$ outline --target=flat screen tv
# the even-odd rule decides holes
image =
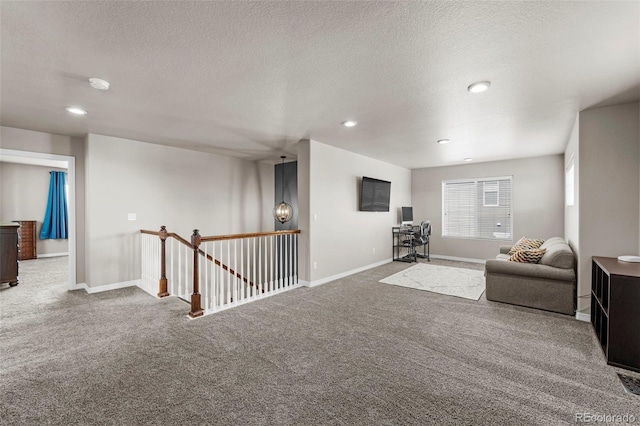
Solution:
[[[367,177],[362,178],[360,211],[389,212],[391,182]]]

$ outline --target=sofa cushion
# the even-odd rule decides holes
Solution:
[[[524,249],[535,249],[540,248],[544,241],[539,239],[534,239],[523,236],[508,252],[509,255],[513,255],[517,250]]]
[[[565,245],[567,244],[565,240],[563,238],[559,237],[553,237],[544,241],[544,243],[539,247],[542,248],[549,248],[549,247],[557,244],[561,244]]]
[[[530,263],[539,263],[546,251],[546,249],[541,249],[520,249],[510,256],[509,260],[513,262]]]
[[[545,247],[540,247],[546,249],[546,252],[540,261],[541,264],[564,269],[572,269],[574,266],[574,255],[568,244],[564,242],[561,238],[559,242],[553,243]]]

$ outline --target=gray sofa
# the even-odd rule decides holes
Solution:
[[[486,287],[486,299],[488,300],[524,306],[566,314],[574,315],[576,302],[575,298],[576,292],[575,255],[563,238],[554,237],[545,241],[541,248],[545,248],[546,252],[538,264],[513,262],[509,260],[508,252],[511,246],[502,246],[496,259],[487,260],[485,267]]]

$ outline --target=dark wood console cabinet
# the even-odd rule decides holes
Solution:
[[[37,257],[36,242],[37,244],[36,235],[36,221],[13,221],[21,225],[18,231],[19,239],[19,260],[25,260],[36,259]]]
[[[10,224],[4,224],[0,225],[0,283],[8,282],[12,287],[18,284],[18,223],[12,223]]]
[[[608,364],[614,366],[640,372],[640,263],[630,263],[620,261],[616,258],[600,257],[593,257],[592,264],[591,321]]]

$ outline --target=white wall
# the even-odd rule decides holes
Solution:
[[[36,250],[38,256],[49,254],[68,252],[68,239],[52,239],[40,240],[40,234],[47,207],[50,179],[50,171],[67,171],[63,169],[24,164],[0,162],[0,222],[9,222],[15,220],[36,220]]]
[[[640,251],[638,236],[640,229],[640,156],[639,103],[635,102],[581,111],[579,122],[579,144],[580,178],[579,193],[580,200],[579,219],[579,233],[578,310],[587,312],[590,307],[589,298],[591,279],[591,256],[616,257],[620,255],[631,254],[638,255]]]
[[[432,235],[430,241],[431,254],[471,259],[486,259],[493,258],[498,254],[500,245],[510,245],[515,241],[496,240],[478,240],[442,238],[442,181],[454,179],[513,176],[513,220],[515,240],[523,236],[546,239],[552,236],[564,236],[564,175],[562,155],[547,156],[523,159],[420,169],[413,169],[412,174],[412,197],[414,213],[414,219],[421,220],[430,219],[432,224]]]
[[[313,141],[302,142],[298,153],[299,171],[308,166],[309,174],[307,183],[304,171],[299,172],[299,184],[300,228],[303,233],[308,232],[308,248],[302,247],[300,257],[308,254],[308,260],[301,260],[301,279],[312,282],[320,280],[380,262],[392,259],[392,227],[398,224],[397,209],[402,206],[411,204],[411,171],[407,169]],[[390,212],[359,212],[359,180],[364,176],[391,181]],[[306,202],[304,194],[308,190],[308,208],[300,206]],[[303,213],[307,216],[304,220]]]
[[[76,283],[82,283],[85,279],[85,248],[84,244],[85,238],[85,200],[84,153],[85,143],[84,139],[74,138],[65,136],[0,126],[0,147],[5,149],[70,156],[75,158],[76,178],[75,177],[76,194]]]
[[[86,153],[87,215],[87,265],[86,284],[91,287],[134,280],[140,277],[139,229],[158,230],[162,225],[188,239],[194,228],[198,228],[202,236],[272,230],[273,186],[272,166],[269,181],[265,166],[255,162],[217,155],[99,135],[89,134],[87,141]],[[127,219],[128,213],[136,213],[137,221]],[[264,228],[266,222],[271,228]]]
[[[300,279],[309,282],[311,281],[311,265],[310,260],[312,255],[310,235],[311,229],[311,217],[310,202],[311,198],[310,177],[311,160],[310,157],[311,142],[308,140],[302,140],[297,145],[298,175],[298,180],[297,184],[298,190],[298,226],[301,231],[299,235],[298,256],[298,275]]]

